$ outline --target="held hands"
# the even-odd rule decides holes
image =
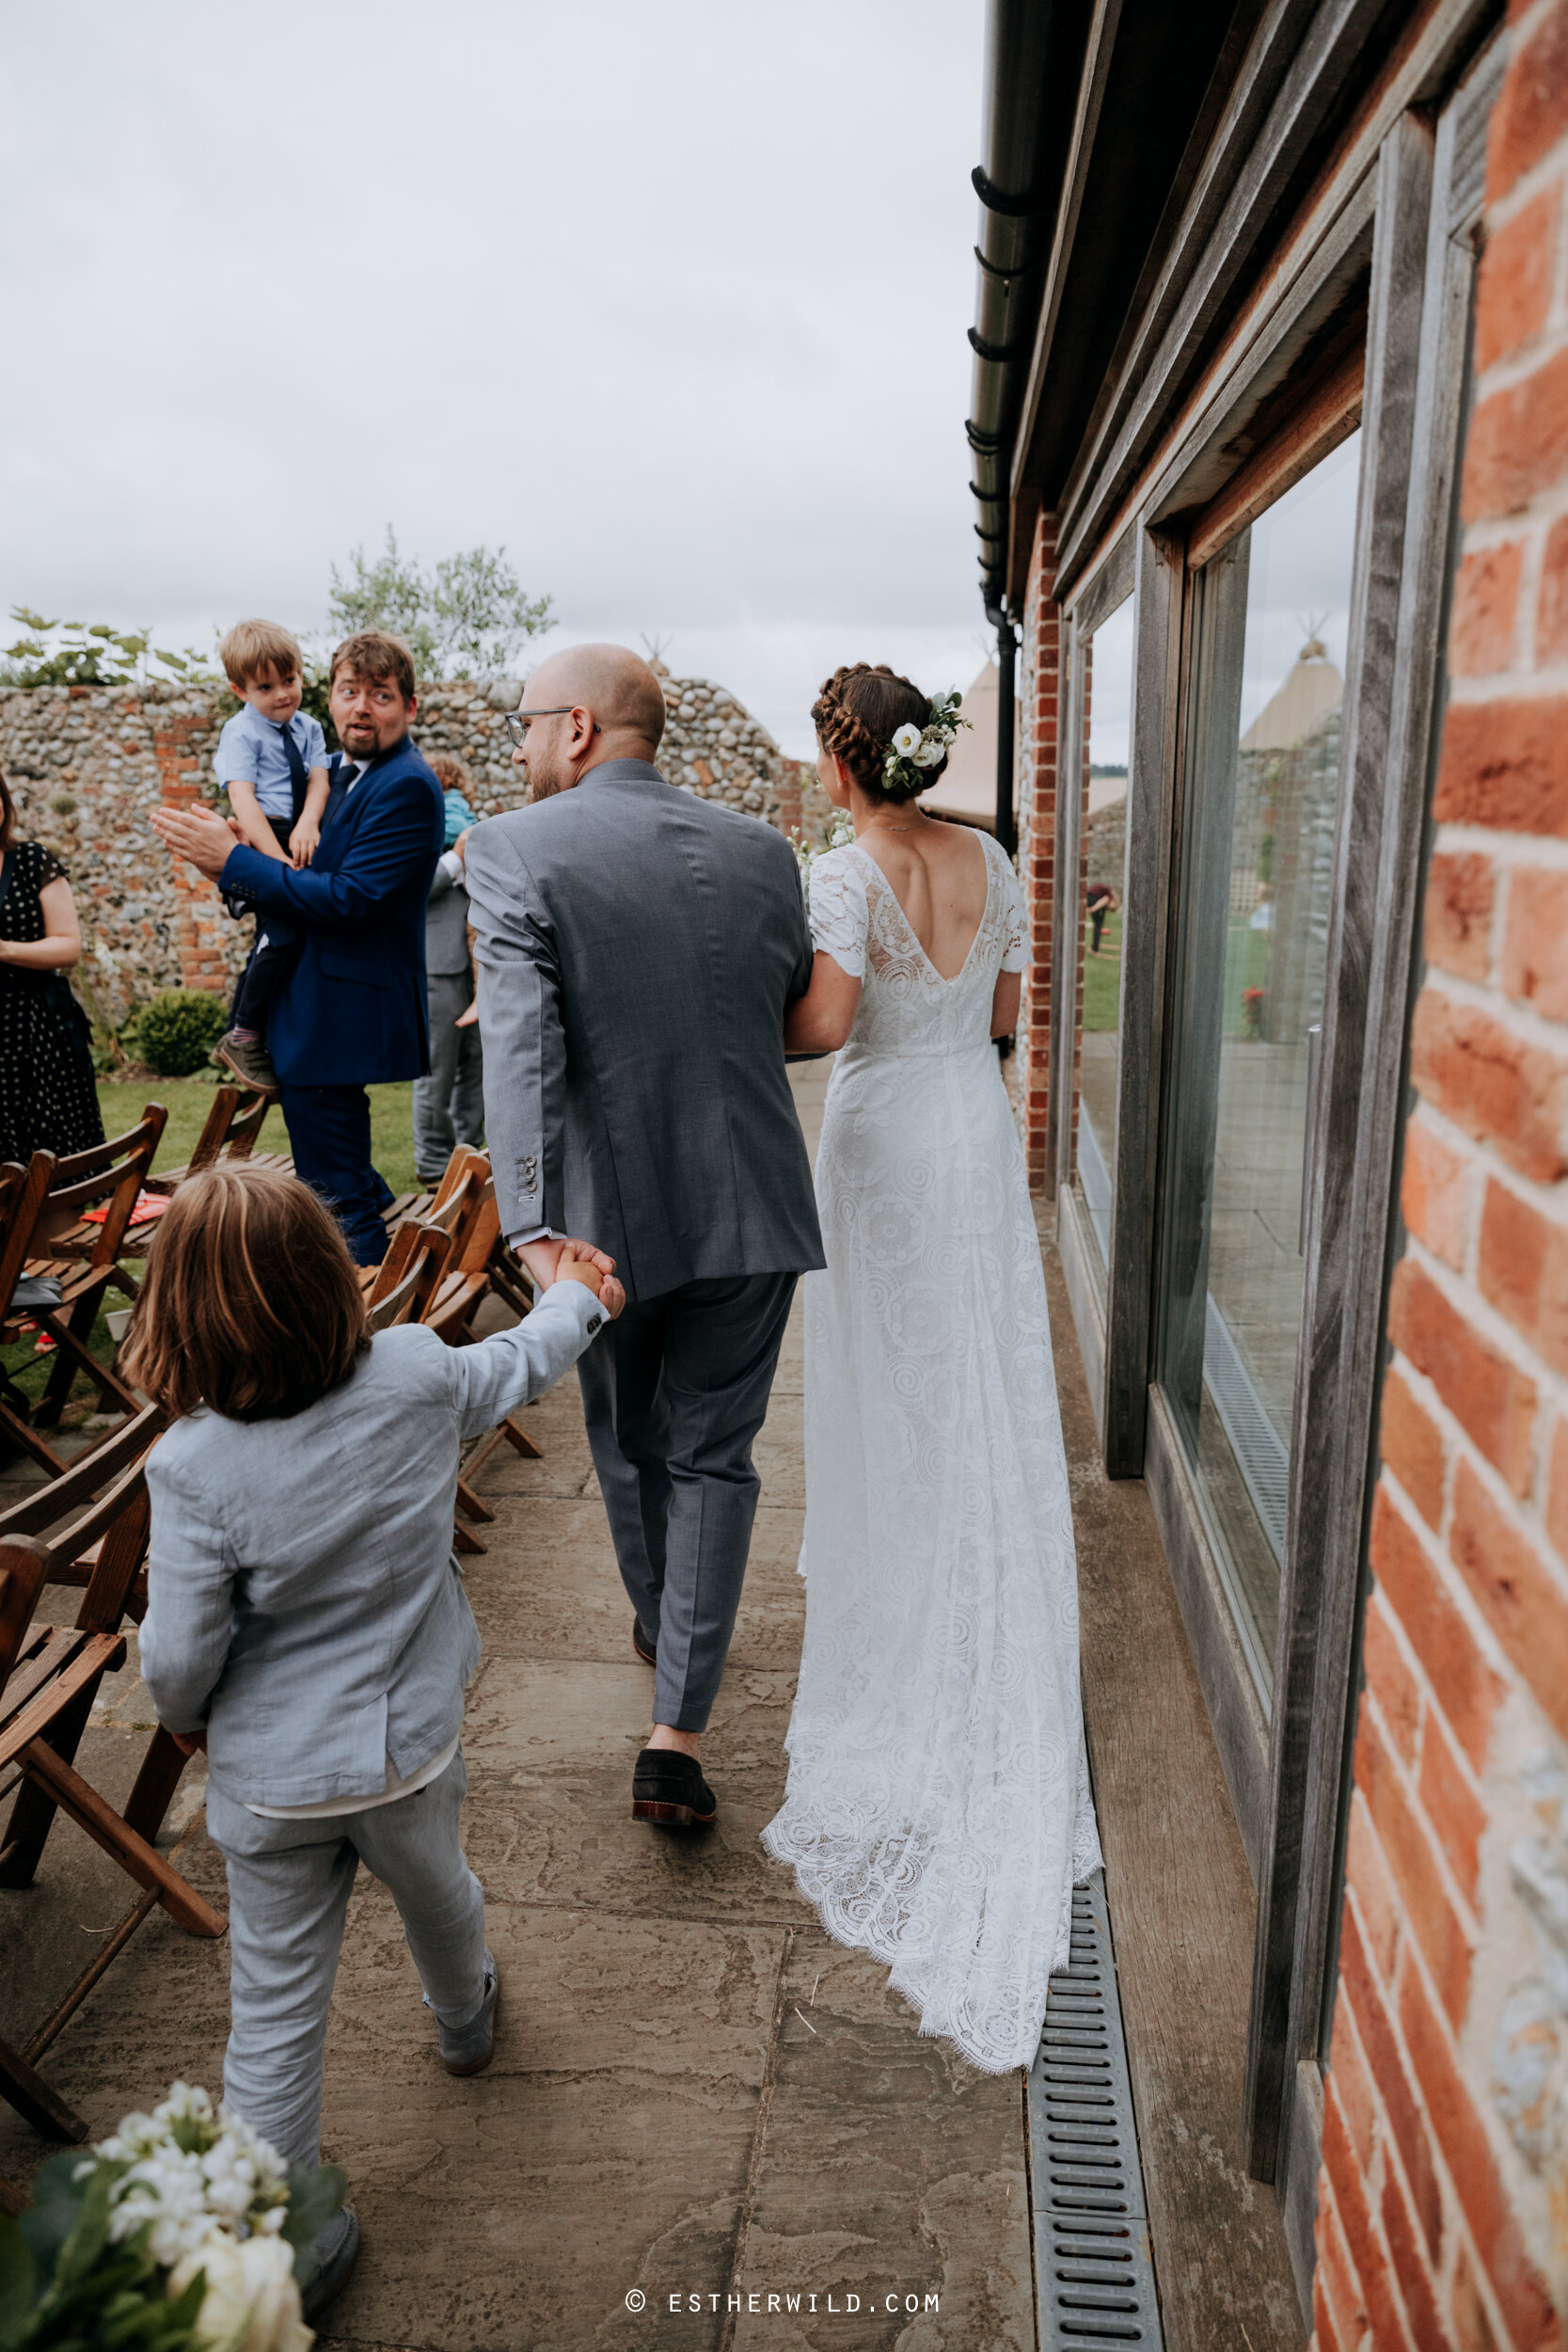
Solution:
[[[594,1293],[611,1319],[618,1317],[626,1304],[624,1288],[614,1276],[615,1261],[610,1255],[580,1240],[569,1239],[562,1241],[546,1240],[524,1245],[518,1252],[539,1294],[560,1279],[577,1279]]]
[[[199,1753],[206,1754],[208,1746],[208,1734],[205,1728],[189,1735],[169,1734],[174,1745],[187,1758]]]

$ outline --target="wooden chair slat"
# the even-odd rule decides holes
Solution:
[[[278,1099],[276,1092],[224,1083],[218,1086],[197,1145],[185,1166],[148,1176],[146,1190],[171,1195],[186,1178],[222,1160],[228,1165],[250,1158],[269,1109]]]
[[[16,1759],[24,1748],[46,1731],[63,1710],[66,1703],[87,1684],[96,1682],[105,1672],[114,1671],[125,1661],[126,1644],[123,1635],[92,1634],[86,1636],[76,1653],[68,1660],[47,1689],[36,1692],[28,1702],[0,1724],[0,1767]]]
[[[32,1699],[36,1692],[70,1661],[86,1637],[74,1627],[58,1628],[47,1627],[40,1629],[40,1638],[17,1662],[0,1698],[0,1722],[4,1720]]]
[[[0,1542],[18,1534],[36,1534],[67,1519],[75,1512],[86,1511],[95,1497],[132,1466],[141,1461],[163,1430],[166,1416],[158,1406],[150,1404],[87,1454],[77,1458],[60,1479],[35,1490],[0,1516]]]
[[[132,1830],[121,1816],[41,1739],[33,1739],[20,1758],[30,1777],[40,1782],[53,1798],[138,1884],[158,1889],[160,1902],[178,1925],[198,1937],[215,1938],[227,1932],[227,1922],[147,1840]]]

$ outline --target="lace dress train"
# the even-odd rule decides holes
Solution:
[[[811,884],[813,941],[864,983],[855,1024],[828,1088],[816,1182],[828,1268],[805,1278],[806,1624],[784,1806],[763,1835],[838,1940],[881,1958],[927,2034],[948,2036],[976,2066],[994,2073],[1031,2063],[1040,2036],[1049,1975],[1067,1956],[1072,1890],[1101,1862],[1081,1727],[1075,1553],[1043,1277],[1022,1152],[989,1029],[997,972],[1022,968],[1024,905],[1016,875],[993,842],[979,834],[990,868],[986,911],[962,972],[944,980],[927,959],[879,866],[853,845],[816,860]]]

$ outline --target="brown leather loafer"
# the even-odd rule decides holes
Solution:
[[[657,1668],[657,1645],[649,1645],[638,1619],[634,1616],[632,1631],[632,1642],[635,1653],[640,1660],[651,1668]]]
[[[710,1826],[717,1817],[717,1799],[705,1782],[697,1760],[677,1750],[643,1748],[634,1769],[632,1818],[669,1827],[692,1828]]]

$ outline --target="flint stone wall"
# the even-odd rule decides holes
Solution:
[[[226,918],[215,888],[164,850],[146,819],[157,804],[188,805],[218,798],[213,762],[224,715],[219,695],[155,683],[139,691],[87,687],[0,688],[0,762],[17,804],[20,834],[44,842],[67,866],[83,925],[86,953],[72,978],[92,1013],[113,1027],[160,990],[185,985],[228,993],[248,949],[253,926]],[[811,803],[821,797],[811,771],[784,756],[767,732],[726,690],[709,679],[672,677],[660,669],[670,714],[658,763],[670,781],[791,833],[800,825],[802,780]],[[414,736],[426,755],[444,753],[463,760],[470,777],[468,799],[482,817],[501,813],[521,801],[521,772],[512,764],[503,714],[516,707],[522,688],[513,679],[434,683],[421,696]]]

